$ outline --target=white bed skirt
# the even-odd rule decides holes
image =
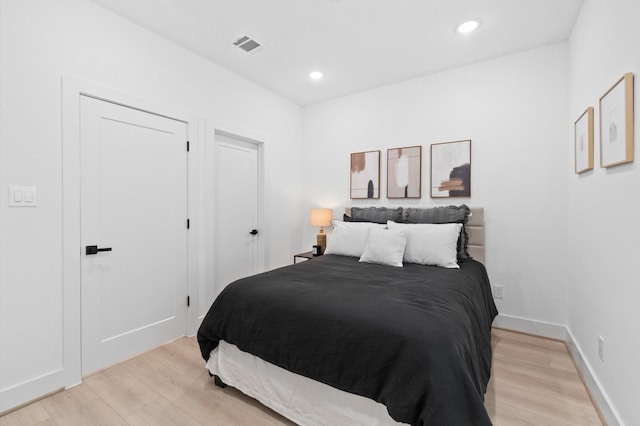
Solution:
[[[221,341],[217,348],[213,350],[206,365],[211,373],[218,376],[224,383],[237,389],[298,424],[306,426],[325,425],[351,425],[355,426],[368,425],[402,425],[390,417],[384,405],[367,398],[339,390],[327,385],[288,371],[240,350],[234,345]]]

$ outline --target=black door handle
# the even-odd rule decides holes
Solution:
[[[111,247],[105,248],[99,248],[95,245],[90,245],[92,246],[86,246],[86,255],[94,255],[98,253],[99,252],[103,252],[112,251],[112,249]]]
[[[250,231],[250,235],[256,235],[258,234],[258,230],[254,229]]]

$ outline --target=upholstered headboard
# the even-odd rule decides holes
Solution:
[[[484,207],[470,207],[471,213],[466,226],[468,237],[468,251],[472,258],[484,264],[485,262],[485,240],[484,217]],[[344,213],[348,216],[351,216],[351,208],[346,208]]]
[[[468,245],[468,251],[472,258],[484,264],[485,262],[485,239],[484,216],[484,207],[477,207],[475,208],[471,208],[471,215],[466,226],[467,233],[469,238]]]

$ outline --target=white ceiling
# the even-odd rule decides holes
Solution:
[[[495,57],[566,40],[569,36],[584,0],[90,0],[300,105],[305,105]],[[231,43],[245,34],[268,47],[263,51],[252,56]],[[483,24],[474,34],[462,35],[455,33],[457,25],[470,18],[479,18]],[[313,70],[322,70],[326,77],[321,81],[311,81],[307,75]]]

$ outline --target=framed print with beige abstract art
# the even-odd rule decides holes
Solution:
[[[430,181],[431,193],[431,198],[467,197],[471,197],[471,139],[451,142],[439,143],[431,145],[431,177]]]
[[[387,149],[387,198],[421,198],[421,186],[422,146],[414,146],[410,147]]]
[[[380,198],[380,150],[375,151],[361,152],[351,154],[350,180],[350,198],[355,199],[376,199]]]
[[[634,160],[634,100],[633,89],[634,81],[632,73],[627,73],[610,88],[600,99],[600,165],[604,168],[631,162]]]

